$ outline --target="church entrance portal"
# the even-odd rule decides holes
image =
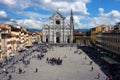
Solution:
[[[56,37],[56,43],[60,43],[60,37]]]
[[[70,39],[68,37],[67,42],[68,43],[70,43]]]
[[[70,34],[67,38],[67,43],[70,43]]]
[[[58,32],[56,32],[56,43],[60,43],[60,33]]]
[[[48,43],[48,35],[46,35],[46,43]]]
[[[46,43],[48,43],[48,38],[46,38]]]

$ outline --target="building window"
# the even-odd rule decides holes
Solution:
[[[60,21],[58,20],[56,20],[56,24],[59,25],[60,23]]]

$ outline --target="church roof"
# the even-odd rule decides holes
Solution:
[[[56,15],[57,14],[62,18],[66,19],[64,18],[66,17],[63,17],[57,10],[50,18],[50,19]]]

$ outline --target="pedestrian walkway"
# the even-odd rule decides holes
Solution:
[[[84,52],[81,54],[74,53],[74,52],[76,49],[76,47],[72,47],[70,50],[70,47],[54,47],[54,50],[50,50],[46,53],[45,58],[41,59],[43,60],[39,60],[36,58],[32,58],[30,63],[31,64],[26,67],[21,63],[15,66],[18,68],[22,68],[25,72],[21,74],[12,73],[12,80],[100,80],[104,80],[106,76],[105,75],[100,69],[100,67],[93,62],[91,66],[90,64],[90,61],[92,61]],[[56,58],[60,57],[63,61],[62,65],[51,65],[46,62],[46,58],[49,57],[56,57]],[[98,75],[96,74],[100,73],[100,75],[99,79],[98,79]],[[91,67],[95,68],[91,71]],[[36,68],[38,69],[37,72],[35,72]],[[8,80],[5,78],[3,78],[3,80]],[[80,49],[79,51],[81,51]],[[37,53],[36,51],[35,53]],[[85,58],[86,56],[86,60]]]

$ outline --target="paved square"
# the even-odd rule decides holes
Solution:
[[[54,48],[53,52],[52,50],[48,50],[47,54],[46,52],[45,54],[45,58],[44,58],[41,60],[40,60],[36,58],[32,58],[30,61],[30,66],[29,64],[26,68],[22,63],[18,63],[17,66],[16,64],[17,70],[20,66],[24,71],[25,69],[25,73],[19,74],[18,75],[18,70],[15,72],[17,73],[12,73],[13,79],[11,80],[104,80],[105,75],[100,69],[100,67],[93,62],[93,64],[91,65],[89,65],[90,61],[91,61],[89,57],[83,52],[82,54],[75,53],[73,52],[77,49],[74,47],[72,47],[70,51],[70,47],[54,47]],[[47,63],[46,60],[47,57],[51,58],[53,57],[58,58],[59,56],[62,60],[63,58],[63,64],[61,65],[52,65]],[[97,74],[100,73],[101,75],[100,79],[97,79]],[[37,69],[38,67],[38,72],[36,73],[34,72],[36,67]],[[94,67],[93,71],[90,71],[92,66]],[[34,54],[33,52],[33,55],[38,53],[39,52],[35,52]],[[87,56],[87,58],[85,61],[85,56]],[[6,78],[2,79],[5,80],[6,80]],[[79,51],[83,51],[81,50],[79,49]],[[28,58],[30,57],[32,56],[28,56]]]

